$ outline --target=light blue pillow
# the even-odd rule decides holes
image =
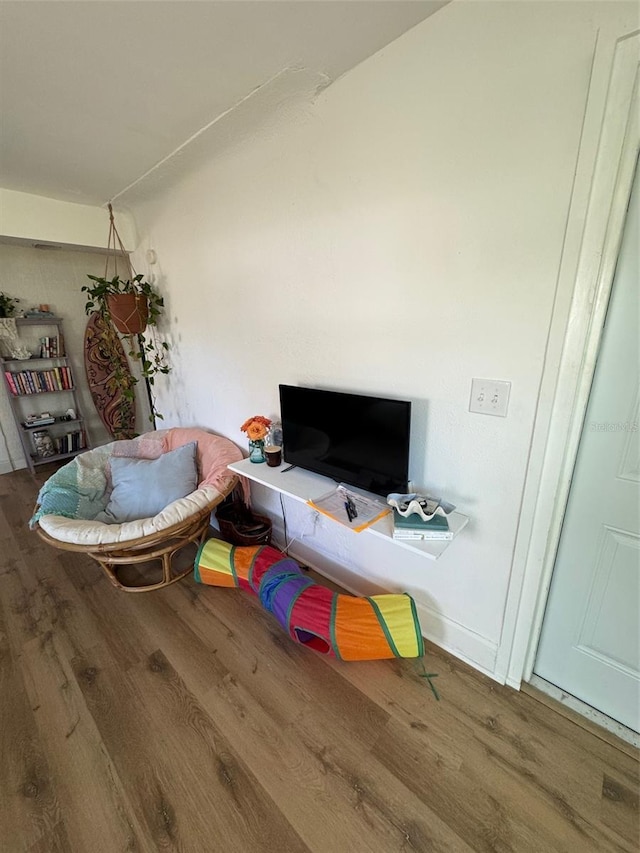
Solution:
[[[153,460],[147,460],[113,456],[110,461],[113,490],[106,508],[96,519],[107,523],[120,523],[154,516],[163,510],[168,504],[193,492],[197,487],[198,478],[196,459],[197,442],[190,442]]]

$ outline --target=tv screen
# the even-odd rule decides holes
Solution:
[[[355,394],[285,385],[279,385],[283,437],[283,449],[285,462],[326,476],[380,495],[396,492],[406,493],[408,488],[409,443],[411,402]]]

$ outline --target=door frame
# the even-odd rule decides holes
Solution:
[[[640,30],[608,42],[601,36],[596,44],[583,126],[541,384],[505,612],[503,633],[496,663],[496,676],[517,689],[532,675],[555,559],[609,300],[640,144]]]

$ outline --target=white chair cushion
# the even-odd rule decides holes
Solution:
[[[59,541],[75,545],[94,546],[122,543],[125,547],[131,540],[159,532],[184,521],[199,511],[204,509],[221,494],[218,490],[210,486],[203,486],[189,495],[170,504],[154,517],[116,524],[109,524],[102,522],[68,518],[57,515],[44,515],[38,521],[40,527],[50,536]]]

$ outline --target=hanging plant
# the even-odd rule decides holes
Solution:
[[[88,298],[85,308],[87,315],[98,310],[104,317],[107,313],[110,320],[121,334],[129,335],[142,333],[148,325],[156,325],[164,307],[164,300],[153,288],[151,284],[143,280],[142,273],[128,279],[122,279],[117,275],[111,279],[90,275],[86,276],[93,281],[95,285],[82,287]]]
[[[84,308],[87,315],[98,312],[105,321],[104,343],[114,354],[114,370],[112,381],[114,388],[119,388],[126,399],[133,401],[135,397],[135,389],[138,379],[127,371],[121,371],[119,361],[115,356],[117,348],[114,338],[119,330],[129,339],[128,356],[139,364],[141,375],[152,389],[157,374],[168,374],[171,370],[165,359],[170,346],[164,341],[158,342],[152,329],[156,325],[164,306],[164,300],[139,273],[131,279],[121,280],[117,275],[111,279],[89,275],[94,285],[85,285],[81,289],[88,297]],[[128,327],[124,323],[117,324],[114,315],[114,304],[118,310],[117,299],[123,296],[141,297],[144,302],[145,334],[136,331],[138,324],[131,322]],[[162,419],[162,414],[155,408],[155,396],[150,389],[151,419]],[[127,317],[135,320],[133,313],[129,311]]]
[[[0,318],[7,318],[15,316],[16,310],[16,303],[20,301],[19,299],[9,296],[3,292],[0,292]]]
[[[85,309],[86,314],[99,313],[104,321],[103,341],[106,353],[113,353],[113,373],[109,381],[113,390],[120,390],[124,399],[131,404],[135,401],[135,387],[139,379],[122,367],[121,360],[117,357],[120,343],[119,333],[125,336],[129,343],[128,356],[139,364],[140,372],[146,383],[151,411],[150,419],[152,423],[164,417],[156,410],[153,388],[157,374],[168,374],[171,369],[167,362],[169,344],[158,340],[155,334],[155,328],[164,308],[164,300],[142,274],[136,274],[125,251],[114,223],[112,208],[109,204],[110,228],[107,248],[110,253],[107,258],[104,276],[87,275],[94,284],[82,286],[81,291],[87,294]],[[128,276],[120,278],[117,267],[118,255],[128,268]],[[112,278],[107,277],[110,258],[114,261],[115,274]]]

